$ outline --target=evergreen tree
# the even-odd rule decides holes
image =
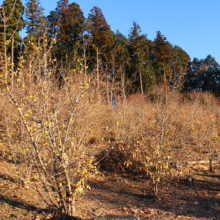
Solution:
[[[189,56],[182,48],[178,46],[174,46],[172,50],[172,58],[173,56],[171,66],[173,74],[174,75],[178,74],[182,71],[186,72],[187,68],[188,65],[190,61],[190,57]]]
[[[44,19],[43,12],[44,10],[40,4],[39,0],[28,0],[26,4],[25,13],[26,11],[26,18],[27,18],[25,23],[26,25],[27,33],[32,36],[37,36],[43,25],[43,23],[42,25]]]
[[[97,71],[97,78],[98,90],[99,88],[99,67],[100,63],[99,58],[99,51],[103,51],[107,46],[111,44],[112,38],[112,33],[110,27],[107,22],[100,8],[96,7],[94,7],[90,12],[88,18],[89,27],[88,31],[90,35],[91,35],[93,39],[93,43],[96,50]]]
[[[208,55],[204,61],[207,66],[206,72],[205,70],[203,73],[203,91],[209,91],[213,93],[218,97],[220,97],[220,65],[216,62],[215,58],[210,55]]]
[[[108,97],[108,90],[107,93],[107,99],[111,104],[114,97],[115,99],[116,94],[123,93],[121,94],[125,96],[125,75],[126,65],[128,65],[128,61],[130,57],[129,54],[127,46],[127,38],[118,31],[116,33],[112,32],[112,40],[110,44],[103,51],[103,56],[102,63],[105,65],[101,67],[103,69],[105,74],[103,74],[107,77],[106,82],[106,87],[111,89],[110,90],[111,97],[112,98]],[[118,91],[112,88],[117,88],[120,83],[120,87]],[[108,86],[109,82],[111,84]]]
[[[199,58],[194,58],[192,62],[190,63],[190,67],[187,73],[183,91],[189,91],[198,90],[202,90],[202,83],[201,74],[203,70],[204,64],[203,65],[204,61],[202,60],[197,59]]]
[[[182,79],[186,76],[190,62],[190,58],[188,54],[180,47],[178,46],[174,46],[172,49],[172,56],[173,58],[170,67],[172,74],[172,76],[169,83],[171,87],[174,83],[174,81],[176,81],[178,79],[183,81]]]
[[[4,31],[2,26],[3,24],[3,22],[1,22],[0,25],[0,56],[1,60],[4,58],[2,58],[4,55]],[[2,15],[1,11],[0,12]]]
[[[8,51],[7,51],[9,54],[14,53],[14,49],[19,47],[19,43],[21,40],[20,36],[19,35],[19,31],[21,31],[23,27],[24,23],[23,17],[24,9],[23,5],[21,0],[14,1],[16,0],[5,0],[2,5],[1,9],[1,13],[3,9],[5,13],[5,17],[8,18],[6,24],[7,25],[6,32],[6,39],[9,40],[11,39],[11,41],[8,45]],[[3,28],[3,21],[0,21],[1,26],[0,27],[0,31],[1,35],[2,35],[4,31]],[[1,41],[1,47],[4,46]]]
[[[56,10],[57,17],[58,35],[58,39],[62,39],[68,46],[72,47],[81,40],[81,35],[85,20],[83,13],[81,10],[79,5],[75,3],[70,4],[69,5],[68,0],[60,0],[58,3]]]
[[[148,35],[144,34],[140,34],[141,32],[140,26],[135,22],[133,22],[133,26],[130,31],[128,39],[128,43],[131,60],[132,65],[131,66],[131,74],[135,74],[136,75],[140,82],[140,90],[143,95],[143,82],[144,66],[144,57],[145,53],[147,50],[147,45],[145,44],[146,36]]]
[[[54,36],[57,32],[58,28],[58,17],[56,13],[56,11],[50,11],[49,15],[47,16],[48,26],[48,33],[50,37]]]
[[[186,76],[186,80],[185,82],[183,91],[191,91],[195,90],[206,91],[212,92],[214,94],[218,97],[220,97],[220,65],[216,62],[215,58],[210,55],[209,55],[204,59],[200,60],[196,58],[192,61],[190,70]]]
[[[167,38],[163,36],[159,30],[157,33],[157,36],[154,42],[155,44],[155,63],[157,67],[158,69],[159,67],[159,75],[162,76],[163,74],[163,80],[166,93],[166,102],[167,100],[167,76],[171,75],[170,74],[170,70],[169,69],[172,58],[172,47],[166,39]]]
[[[69,0],[60,0],[57,4],[56,10],[51,12],[48,18],[50,29],[50,34],[57,33],[57,37],[56,54],[59,59],[66,62],[70,64],[70,67],[75,69],[77,64],[77,60],[82,53],[82,49],[81,47],[83,39],[82,35],[84,31],[85,19],[82,11],[79,5],[75,3],[69,4]]]
[[[155,45],[154,54],[154,61],[157,66],[159,69],[160,74],[164,76],[163,79],[164,82],[166,82],[166,75],[169,74],[169,70],[168,69],[170,65],[172,58],[172,47],[166,39],[166,37],[162,36],[160,30],[159,32],[158,30],[156,39],[154,41]]]
[[[129,64],[128,61],[130,56],[129,55],[127,44],[127,38],[122,34],[118,31],[115,32],[117,33],[112,32],[112,39],[110,44],[106,47],[105,46],[104,55],[104,60],[108,65],[108,69],[111,73],[111,77],[113,81],[114,81],[117,76],[117,72],[122,70],[123,69]]]
[[[91,34],[93,37],[93,42],[97,47],[101,48],[110,44],[112,39],[112,33],[110,27],[107,22],[100,8],[96,7],[94,7],[90,12],[88,17],[90,24],[90,28],[89,30]]]
[[[22,30],[24,22],[23,19],[24,8],[22,4],[21,0],[5,0],[1,6],[0,13],[1,13],[0,28],[0,48],[1,56],[3,52],[4,54],[2,61],[2,65],[4,62],[5,77],[5,81],[6,83],[8,77],[7,68],[7,61],[3,59],[7,56],[11,56],[11,61],[13,64],[16,63],[18,53],[15,53],[15,49],[19,49],[19,44],[21,41],[21,39],[19,35],[19,31]],[[13,85],[13,74],[12,72],[11,81]],[[8,42],[6,46],[5,48],[6,41],[7,42]],[[11,67],[14,68],[14,66]]]
[[[115,75],[117,71],[125,71],[126,66],[129,65],[130,56],[127,45],[128,41],[128,39],[122,34],[118,31],[115,32],[117,33],[113,33],[112,36],[112,42],[109,47],[109,49],[108,51],[111,57],[112,65],[112,71],[113,75]]]
[[[144,50],[143,53],[143,74],[142,78],[143,82],[143,87],[144,91],[148,93],[151,92],[152,87],[155,83],[156,79],[156,76],[154,67],[152,57],[154,50],[155,46],[153,42],[151,40],[147,39],[143,39]]]

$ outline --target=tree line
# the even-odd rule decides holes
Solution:
[[[140,26],[134,21],[127,37],[123,35],[120,31],[113,32],[106,20],[100,8],[95,6],[91,10],[86,19],[78,3],[69,3],[69,0],[58,0],[56,9],[50,12],[48,16],[44,16],[44,10],[39,0],[28,0],[24,6],[21,0],[5,0],[1,6],[0,37],[0,51],[2,64],[8,61],[3,61],[5,52],[9,57],[14,69],[18,68],[16,64],[20,58],[20,53],[28,49],[27,58],[32,56],[31,52],[33,45],[40,48],[45,38],[49,41],[56,36],[51,54],[56,60],[57,66],[57,76],[61,83],[65,75],[71,75],[76,78],[79,73],[82,76],[93,76],[96,80],[98,90],[102,87],[103,80],[108,84],[108,88],[112,87],[120,83],[125,86],[123,88],[124,93],[143,93],[148,94],[151,92],[153,85],[163,85],[167,91],[173,87],[176,80],[181,81],[180,91],[191,91],[196,90],[213,92],[218,98],[220,95],[220,67],[215,58],[209,55],[204,59],[199,59],[195,58],[191,61],[190,56],[181,47],[171,44],[161,32],[157,30],[156,37],[153,41],[147,38],[147,34],[142,34]],[[25,28],[27,36],[23,39],[19,36],[19,32]],[[67,71],[63,74],[58,73],[61,67]],[[4,50],[4,42],[7,42],[7,48]]]

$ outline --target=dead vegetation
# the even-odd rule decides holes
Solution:
[[[180,86],[180,78],[172,90],[166,91],[162,88],[155,87],[153,93],[147,97],[137,94],[125,97],[125,86],[123,81],[117,85],[117,91],[109,90],[108,86],[108,79],[104,76],[98,79],[101,85],[99,90],[94,76],[58,68],[51,52],[55,38],[48,42],[46,35],[41,38],[42,47],[33,46],[31,54],[25,53],[20,55],[17,72],[10,68],[11,64],[6,55],[4,60],[7,64],[4,72],[6,77],[2,82],[0,109],[0,178],[1,189],[0,193],[1,207],[0,217],[5,218],[33,219],[56,218],[73,218],[78,215],[83,219],[90,219],[107,214],[132,214],[144,219],[154,216],[160,219],[176,218],[183,215],[190,218],[208,218],[217,217],[219,210],[219,144],[220,124],[219,103],[213,95],[206,93],[181,94],[178,90]],[[115,94],[113,107],[109,100],[110,95]],[[196,211],[195,206],[201,208],[207,207],[201,212]],[[203,163],[204,168],[198,167],[203,160],[210,164]],[[56,75],[59,70],[62,74],[62,80]],[[210,185],[210,178],[216,179]],[[29,60],[30,55],[36,60]]]
[[[151,215],[160,216],[170,212],[174,213],[170,205],[155,214],[155,208],[160,210],[163,200],[173,200],[172,204],[178,201],[182,204],[182,195],[187,202],[191,196],[195,196],[195,203],[197,203],[197,193],[205,192],[215,200],[215,204],[219,204],[218,200],[219,190],[219,115],[217,110],[204,105],[199,101],[176,103],[174,95],[168,107],[162,103],[154,103],[142,100],[134,100],[127,103],[119,102],[114,108],[99,101],[88,102],[86,98],[81,108],[76,111],[74,125],[72,129],[71,141],[67,149],[68,161],[71,161],[71,155],[75,152],[73,161],[86,161],[90,158],[94,158],[91,165],[96,165],[98,170],[91,173],[87,183],[80,187],[88,187],[82,196],[76,195],[75,214],[84,219],[91,219],[94,215],[92,210],[98,209],[95,215],[112,214],[134,214],[140,216],[142,220]],[[6,102],[1,107],[2,116],[1,127],[1,181],[3,185],[12,180],[11,186],[16,187],[15,197],[18,191],[28,195],[24,198],[30,198],[31,194],[35,195],[34,190],[39,193],[38,188],[42,187],[42,183],[37,175],[41,175],[36,163],[31,164],[28,143],[24,141],[28,134],[24,133],[22,139],[22,124],[20,118],[12,104]],[[53,212],[59,207],[57,203],[53,206],[46,204],[43,198],[57,199],[55,195],[48,192],[43,188],[41,193],[44,197],[37,197],[40,207],[32,209],[36,216],[57,216],[60,212]],[[53,168],[51,164],[52,154],[46,144],[45,136],[42,136],[41,142],[38,143],[41,157],[44,158],[44,163],[48,163],[47,167],[48,171],[53,172]],[[125,202],[133,198],[148,206],[154,207],[150,211],[141,208],[132,203],[129,205]],[[59,126],[63,129],[68,114],[61,113]],[[106,204],[100,207],[96,206],[98,197],[103,197]],[[16,206],[13,202],[9,202],[9,197],[2,196],[2,205],[10,203]],[[107,199],[110,195],[113,206],[109,211]],[[189,174],[195,179],[192,185],[188,179]],[[45,214],[38,214],[35,210],[41,210],[46,209]],[[212,165],[213,176],[210,170],[210,158],[213,158]],[[70,108],[67,101],[65,105],[66,113]],[[84,203],[88,205],[85,214],[83,210]],[[181,192],[179,196],[173,198],[173,194]],[[116,204],[120,196],[122,205]],[[27,173],[26,169],[31,166],[31,172]],[[214,213],[219,213],[214,204]],[[5,184],[5,192],[10,195]],[[190,207],[186,202],[184,206],[179,207]],[[10,135],[7,135],[7,128],[9,128]],[[201,200],[201,206],[206,200]],[[22,148],[17,147],[24,143]],[[184,193],[179,189],[183,187]],[[52,211],[47,211],[50,206]],[[182,213],[178,207],[178,213]],[[25,218],[21,212],[21,218]],[[205,215],[210,216],[207,211]],[[216,182],[212,182],[215,178]]]

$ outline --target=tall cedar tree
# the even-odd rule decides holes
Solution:
[[[114,33],[114,46],[113,46],[115,54],[115,59],[114,64],[115,66],[114,70],[117,70],[117,74],[116,75],[116,71],[113,76],[113,83],[115,77],[117,82],[119,81],[121,82],[122,90],[122,95],[125,97],[127,91],[125,90],[129,89],[126,87],[125,89],[126,82],[125,84],[126,79],[125,76],[126,68],[129,64],[130,58],[130,56],[127,45],[128,41],[126,37],[118,31],[117,30],[115,35]],[[110,51],[112,56],[113,59],[114,57],[112,51]]]
[[[92,35],[93,39],[93,43],[96,48],[96,52],[97,70],[97,80],[98,90],[99,88],[99,52],[100,50],[104,50],[104,48],[111,44],[112,38],[112,33],[110,27],[106,21],[106,20],[100,8],[96,7],[94,7],[90,12],[88,18],[89,27],[88,32]]]
[[[56,11],[50,11],[49,15],[47,16],[48,26],[48,34],[50,37],[54,36],[57,32],[58,28],[57,23],[58,25],[58,17],[56,13]]]
[[[184,86],[184,91],[192,91],[194,90],[207,91],[211,92],[217,96],[215,97],[220,97],[220,65],[216,62],[215,58],[210,55],[209,55],[205,58],[207,59],[202,59],[200,60],[196,58],[195,57],[191,64],[191,68],[186,77],[186,80]]]
[[[68,69],[75,69],[79,68],[79,64],[76,60],[82,55],[83,34],[85,27],[85,19],[82,11],[79,5],[75,3],[69,4],[69,0],[61,0],[57,3],[57,7],[55,11],[51,11],[49,16],[47,18],[49,22],[49,35],[57,34],[57,43],[54,48],[54,52],[59,60],[64,64],[67,65]]]
[[[111,67],[112,77],[111,77],[114,83],[114,80],[118,71],[121,72],[122,70],[125,71],[125,66],[129,64],[129,58],[130,58],[127,45],[127,38],[117,30],[116,33],[112,32],[112,40],[110,45],[108,46],[107,53],[106,53],[109,57],[109,62]],[[120,76],[119,77],[120,79]]]
[[[213,93],[218,97],[220,97],[220,67],[219,63],[215,60],[215,58],[210,55],[208,55],[204,61],[207,66],[207,68],[205,72],[204,70],[203,79],[203,83],[204,81],[203,87],[203,91],[209,91]]]
[[[12,39],[11,42],[7,45],[8,47],[8,55],[12,53],[13,54],[14,53],[14,49],[19,47],[19,42],[21,42],[21,39],[19,35],[19,31],[21,31],[23,27],[24,23],[23,17],[24,9],[23,5],[21,0],[14,1],[16,0],[5,0],[2,5],[1,8],[1,12],[3,7],[4,8],[5,14],[5,16],[9,18],[7,22],[6,37],[7,40]],[[3,34],[3,21],[0,21],[0,32],[2,36]],[[4,47],[2,40],[1,42],[1,50],[2,52],[2,47]],[[9,17],[10,15],[10,19]]]
[[[125,78],[125,67],[128,62],[129,58],[130,58],[127,46],[127,41],[126,37],[122,35],[118,30],[116,33],[112,32],[112,39],[111,44],[107,46],[103,52],[103,56],[104,60],[102,60],[102,63],[106,65],[104,70],[106,78],[107,77],[106,81],[107,95],[107,100],[111,103],[117,92],[117,95],[119,91],[113,91],[113,87],[117,87],[116,83],[118,86],[120,81],[122,88],[121,93],[122,91],[125,96],[124,84]],[[109,90],[111,95],[111,99],[110,99],[108,91]],[[109,84],[110,81],[110,86]]]
[[[142,66],[143,64],[142,71],[142,75],[143,87],[144,91],[150,93],[152,89],[152,87],[155,83],[156,77],[155,71],[152,59],[152,54],[154,50],[154,42],[146,38],[144,39],[143,40],[144,49],[143,52],[143,61]]]
[[[201,90],[202,90],[202,81],[201,74],[206,68],[204,66],[204,61],[202,60],[197,59],[199,58],[194,58],[192,62],[190,64],[190,68],[188,72],[187,71],[186,79],[184,85],[184,89],[182,90],[186,91]]]
[[[167,100],[167,75],[171,74],[170,73],[168,68],[172,59],[172,50],[171,46],[167,40],[166,42],[166,37],[163,36],[160,31],[157,32],[157,36],[154,42],[155,44],[155,64],[163,70],[163,80],[166,93],[166,102]]]
[[[190,63],[190,57],[182,48],[178,46],[174,46],[172,49],[172,57],[173,57],[171,65],[172,78],[170,82],[170,86],[172,86],[173,82],[181,77],[182,79],[186,76]]]
[[[173,57],[171,66],[173,75],[175,76],[177,74],[181,73],[182,71],[185,72],[187,71],[187,67],[188,67],[190,61],[190,57],[182,48],[178,46],[174,46],[172,50],[172,57]]]
[[[140,88],[142,95],[143,93],[143,83],[142,76],[143,72],[144,54],[146,51],[146,47],[145,49],[146,44],[144,44],[144,39],[146,39],[147,34],[139,34],[141,33],[141,29],[139,25],[135,22],[133,22],[133,26],[130,31],[128,39],[129,49],[131,57],[131,62],[132,64],[131,69],[132,67],[132,71],[136,76],[136,73],[140,82]]]
[[[2,5],[0,10],[2,15],[3,11],[4,11],[5,17],[7,21],[5,19],[5,40],[10,41],[7,45],[6,51],[5,51],[4,51],[4,20],[0,20],[0,36],[1,34],[0,41],[0,51],[2,54],[3,50],[6,55],[11,57],[11,61],[12,63],[16,63],[18,53],[14,53],[16,48],[17,50],[19,47],[19,42],[21,42],[21,39],[19,35],[19,31],[22,30],[24,22],[23,19],[24,8],[22,4],[21,0],[16,0],[18,1],[12,0],[5,0]],[[13,75],[12,73],[11,81],[13,84]],[[5,77],[5,80],[7,80],[7,77]],[[7,66],[7,63],[4,64]]]
[[[44,16],[43,17],[43,12],[44,10],[42,6],[40,4],[39,0],[28,0],[26,4],[25,12],[26,14],[26,18],[27,18],[25,23],[26,25],[27,33],[32,36],[36,36],[38,35],[40,30],[42,29]]]

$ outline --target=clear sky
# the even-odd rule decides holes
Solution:
[[[216,58],[216,62],[220,63],[220,15],[219,11],[220,7],[220,0],[112,0],[108,1],[102,0],[76,0],[78,1],[69,0],[70,3],[75,2],[79,4],[86,18],[93,7],[98,6],[102,11],[108,23],[113,31],[119,30],[123,34],[127,36],[134,20],[137,22],[141,28],[143,34],[147,34],[148,39],[154,40],[156,36],[156,31],[160,31],[167,39],[171,44],[180,46],[184,50],[190,55],[191,59],[195,57],[200,59],[204,58],[209,54]],[[45,10],[45,15],[48,15],[50,11],[55,9],[57,4],[57,0],[41,0],[41,4]],[[27,0],[23,0],[24,4]]]

